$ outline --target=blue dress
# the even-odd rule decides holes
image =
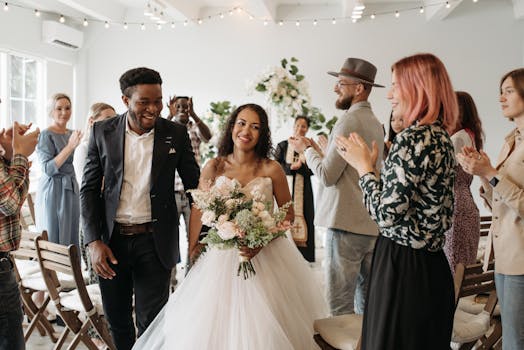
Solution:
[[[79,190],[75,175],[73,164],[74,151],[59,169],[56,165],[54,159],[67,144],[72,131],[68,129],[65,134],[59,134],[47,129],[40,133],[37,149],[37,153],[42,167],[42,172],[38,188],[36,204],[36,226],[39,231],[47,230],[49,241],[65,245],[74,244],[79,245]]]

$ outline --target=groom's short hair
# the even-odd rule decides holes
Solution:
[[[133,93],[135,85],[148,84],[157,84],[162,85],[162,80],[160,75],[157,71],[144,67],[139,67],[127,71],[120,77],[119,81],[122,94],[130,98]]]

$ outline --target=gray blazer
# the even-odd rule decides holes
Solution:
[[[319,185],[315,217],[315,225],[328,228],[332,228],[367,235],[378,236],[378,227],[370,217],[363,203],[363,195],[358,183],[359,177],[357,171],[352,167],[337,153],[335,140],[338,135],[348,136],[352,132],[357,132],[366,142],[370,147],[373,140],[377,143],[379,150],[379,157],[375,166],[379,170],[382,160],[382,152],[384,145],[384,134],[382,126],[373,113],[369,102],[363,101],[355,104],[336,122],[328,138],[327,150],[323,158],[311,146],[305,152],[307,164],[319,180]]]

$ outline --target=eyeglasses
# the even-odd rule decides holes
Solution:
[[[340,88],[341,86],[356,85],[363,84],[359,82],[355,83],[346,83],[341,81],[337,81],[336,86]]]

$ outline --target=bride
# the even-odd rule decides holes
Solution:
[[[320,288],[307,263],[290,240],[282,237],[275,239],[262,249],[243,249],[241,254],[251,258],[257,274],[246,280],[237,275],[238,253],[235,249],[221,250],[211,247],[198,259],[186,277],[148,329],[137,341],[133,349],[264,350],[298,350],[317,349],[313,339],[313,321],[317,318],[325,317],[327,312]],[[271,151],[271,141],[267,115],[263,108],[255,104],[247,104],[237,108],[228,119],[225,131],[219,146],[219,157],[209,161],[203,169],[200,180],[201,187],[223,177],[238,180],[247,196],[255,186],[268,198],[274,198],[279,207],[291,200],[285,175],[279,163],[268,158]],[[193,207],[190,222],[190,250],[192,258],[196,257],[201,249],[198,238],[201,227],[201,213]],[[293,219],[293,213],[291,208],[286,219]]]

